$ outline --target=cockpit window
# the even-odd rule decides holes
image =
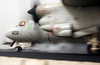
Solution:
[[[27,22],[23,21],[18,25],[21,26],[25,26],[25,23]]]

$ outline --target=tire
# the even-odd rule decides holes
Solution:
[[[22,50],[23,49],[19,46],[18,46],[14,48],[14,52],[21,52]]]
[[[88,54],[93,55],[100,55],[100,50],[91,50],[92,46],[93,45],[88,45],[87,48]],[[97,46],[97,48],[98,48],[98,47]]]

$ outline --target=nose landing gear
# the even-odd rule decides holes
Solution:
[[[19,52],[23,50],[22,49],[20,46],[16,46],[13,51],[15,52]]]
[[[14,52],[21,52],[22,50],[21,45],[20,47],[19,42],[16,41],[13,41],[10,46],[12,47],[14,44],[16,42],[16,46],[13,51]]]

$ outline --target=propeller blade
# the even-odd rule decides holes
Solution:
[[[36,11],[36,7],[39,5],[35,5],[32,9],[27,12],[30,14],[31,14],[35,22],[38,23],[39,19],[41,19],[37,16]]]
[[[37,16],[36,11],[36,7],[40,4],[39,0],[36,0],[34,3],[34,7],[33,5],[32,9],[31,9],[27,12],[32,15],[32,17],[37,24],[40,18]],[[31,6],[33,4],[32,2]]]

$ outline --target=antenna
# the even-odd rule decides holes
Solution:
[[[26,20],[29,22],[29,20],[27,18]]]

